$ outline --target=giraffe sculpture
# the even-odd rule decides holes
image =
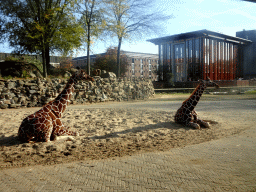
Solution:
[[[200,129],[201,127],[202,126],[208,128],[210,127],[209,123],[205,122],[197,117],[197,114],[194,109],[198,103],[205,89],[209,86],[213,86],[217,88],[220,86],[209,79],[206,80],[202,80],[196,88],[188,99],[184,101],[182,105],[177,111],[175,115],[175,122],[178,123],[183,124],[190,127],[197,129]]]
[[[23,120],[19,128],[18,133],[19,140],[23,142],[36,141],[40,141],[47,142],[51,140],[55,140],[56,137],[62,135],[67,135],[78,136],[79,134],[75,132],[70,131],[62,124],[61,119],[62,115],[70,101],[72,94],[75,90],[74,86],[78,80],[89,80],[94,81],[94,79],[88,75],[82,70],[79,70],[69,79],[65,87],[61,93],[52,101],[43,106],[40,110],[30,115]]]

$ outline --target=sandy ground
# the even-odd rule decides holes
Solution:
[[[35,112],[38,108],[30,108],[32,109],[0,110],[0,169],[33,165],[43,164],[54,164],[91,159],[101,159],[112,158],[130,155],[137,153],[168,150],[172,148],[205,142],[210,140],[224,137],[241,132],[247,127],[252,125],[242,126],[236,126],[238,122],[237,118],[224,119],[219,115],[215,115],[208,113],[199,113],[200,117],[211,124],[211,128],[198,130],[193,129],[174,123],[174,118],[175,111],[172,112],[136,109],[120,109],[110,108],[102,109],[98,108],[92,109],[67,109],[61,121],[72,130],[79,131],[80,137],[59,137],[58,140],[46,143],[45,142],[31,143],[20,143],[17,138],[17,132],[20,124],[25,117]]]

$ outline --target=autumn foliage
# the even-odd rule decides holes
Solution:
[[[116,75],[118,71],[117,60],[117,49],[115,48],[108,48],[106,53],[101,55],[97,57],[95,62],[94,64],[94,68],[97,69],[105,70],[108,72],[114,72]],[[128,59],[126,55],[125,54],[121,54],[120,59],[120,72],[121,76],[124,76],[126,71],[127,71],[128,67]]]

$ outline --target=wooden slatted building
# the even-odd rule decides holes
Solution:
[[[158,38],[147,40],[159,46],[159,61],[160,65],[163,65],[163,69],[173,73],[175,82],[194,81],[200,79],[205,79],[209,77],[213,80],[233,80],[242,76],[242,64],[241,57],[243,48],[253,42],[247,39],[225,35],[223,34],[207,30],[201,30],[197,31]]]

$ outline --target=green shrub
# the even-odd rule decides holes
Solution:
[[[41,62],[33,57],[34,56],[23,55],[18,57],[16,56],[10,56],[5,59],[6,62],[16,62],[21,64],[22,65],[32,65],[36,67],[42,75],[43,71],[43,66]]]
[[[245,94],[256,94],[256,90],[248,90],[250,91],[246,91]]]

